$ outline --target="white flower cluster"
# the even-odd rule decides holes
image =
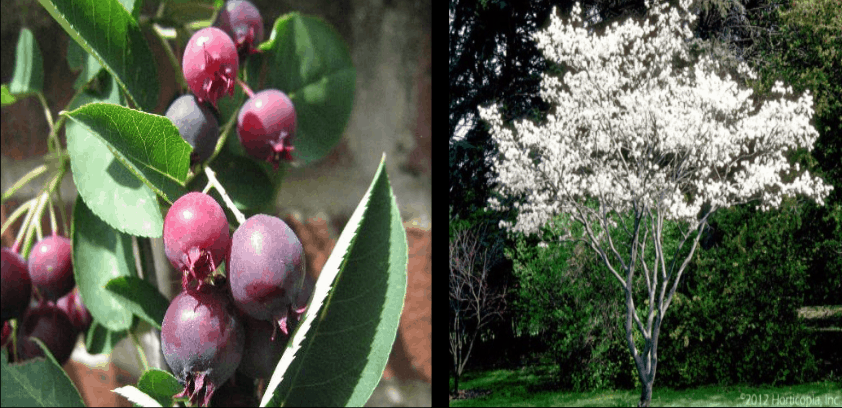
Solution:
[[[708,58],[690,61],[686,39],[693,37],[686,23],[696,18],[687,9],[691,0],[681,0],[679,8],[670,8],[666,3],[651,5],[648,17],[641,22],[630,19],[621,24],[611,24],[602,35],[589,34],[577,3],[567,23],[553,14],[548,28],[535,34],[536,43],[547,59],[568,68],[562,78],[543,75],[541,96],[556,107],[541,127],[530,121],[519,121],[506,128],[496,106],[479,108],[480,116],[489,123],[499,154],[490,159],[500,193],[507,196],[525,195],[526,199],[516,205],[519,215],[515,224],[501,222],[501,227],[529,233],[535,232],[557,213],[571,211],[589,198],[595,198],[604,206],[620,211],[633,207],[657,209],[669,219],[685,221],[696,227],[701,208],[708,203],[713,210],[758,198],[763,208],[777,207],[785,195],[802,194],[822,203],[832,187],[805,172],[786,185],[780,176],[799,171],[791,167],[782,152],[799,147],[811,149],[819,133],[811,126],[812,97],[808,92],[793,101],[792,88],[779,83],[772,89],[782,97],[767,101],[755,109],[751,90],[742,87],[728,76],[720,77],[718,63]],[[744,63],[738,71],[747,78],[757,77]],[[494,198],[488,204],[492,210],[506,209]],[[686,68],[674,69],[676,58],[690,63]]]

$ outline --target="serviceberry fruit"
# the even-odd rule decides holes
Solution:
[[[207,285],[203,289],[182,292],[174,298],[166,311],[161,330],[162,351],[166,361],[175,376],[185,387],[183,391],[174,397],[180,398],[189,397],[192,404],[207,406],[216,389],[231,377],[240,363],[244,344],[244,335],[243,328],[225,292],[218,287]]]
[[[272,340],[275,336],[275,329],[280,328],[284,334],[288,336],[288,317],[300,318],[305,308],[297,303],[297,297],[302,289],[305,272],[304,254],[302,245],[290,227],[283,221],[278,218],[261,214],[251,217],[234,232],[230,257],[227,264],[228,280],[235,305],[243,312],[258,320],[267,320],[273,322]]]
[[[65,313],[75,328],[82,333],[86,332],[92,322],[92,317],[89,311],[84,304],[77,286],[69,293],[61,298],[56,302],[56,306]]]
[[[20,255],[8,248],[2,247],[2,281],[0,281],[0,285],[2,285],[2,297],[0,297],[0,301],[2,301],[2,321],[21,317],[29,304],[31,291],[31,281],[26,262]]]
[[[182,273],[182,287],[185,291],[192,277],[198,280],[199,290],[205,281],[227,257],[231,241],[227,219],[222,209],[216,201],[208,195],[200,192],[191,192],[178,199],[169,210],[165,218],[163,236],[166,256],[174,267]]]
[[[208,107],[204,104],[199,102],[194,95],[188,94],[175,99],[165,114],[175,125],[183,139],[195,149],[191,154],[191,165],[208,160],[214,151],[219,137],[219,128],[217,119]]]
[[[259,11],[251,2],[243,0],[234,0],[232,1],[227,1],[220,12],[214,25],[227,33],[233,40],[241,58],[245,58],[249,54],[257,52],[255,48],[254,43],[263,41],[263,21]]]
[[[223,31],[215,27],[207,27],[196,32],[189,41],[185,49],[183,57],[182,68],[185,79],[195,96],[201,101],[209,101],[215,108],[218,99],[226,94],[233,95],[235,80],[237,76],[239,65],[237,52],[231,37]]]
[[[246,314],[242,314],[241,320],[243,323],[245,335],[245,341],[242,360],[238,369],[243,374],[252,378],[269,378],[274,371],[282,355],[289,338],[279,337],[271,338],[275,329],[272,322],[252,318]]]
[[[70,239],[56,235],[52,235],[44,238],[33,247],[28,263],[29,274],[33,284],[44,299],[54,301],[70,292],[75,284],[72,267],[71,256],[71,244]]]
[[[296,112],[291,100],[281,91],[274,89],[268,89],[257,93],[244,104],[240,110],[238,116],[237,131],[239,139],[246,152],[256,159],[269,162],[277,169],[280,160],[292,161],[292,142],[296,129]]]
[[[273,373],[283,353],[289,338],[279,338],[271,339],[274,329],[272,322],[252,318],[246,314],[242,314],[240,319],[243,323],[245,334],[245,343],[242,360],[238,370],[242,373],[252,378],[269,378]],[[312,291],[314,283],[313,279],[306,275],[304,285],[296,300],[296,304],[302,308],[306,306]],[[289,331],[293,332],[299,322],[293,320],[289,325]]]
[[[70,358],[78,333],[64,312],[50,302],[42,302],[28,310],[21,324],[18,328],[17,343],[18,361],[25,361],[37,357],[44,356],[43,350],[29,337],[36,337],[44,343],[61,366]]]

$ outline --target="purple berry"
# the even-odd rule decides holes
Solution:
[[[214,27],[208,27],[198,31],[191,37],[185,49],[183,57],[182,68],[185,79],[192,91],[200,101],[208,101],[216,108],[217,100],[226,94],[233,95],[235,80],[237,76],[239,65],[236,49],[232,40],[224,31]]]
[[[70,292],[75,284],[72,267],[71,256],[71,243],[69,239],[57,235],[53,235],[44,238],[34,246],[29,258],[28,267],[30,277],[32,282],[43,298],[54,301]]]
[[[180,398],[189,397],[191,403],[206,406],[217,389],[233,375],[241,360],[244,341],[243,329],[230,302],[224,292],[213,286],[205,286],[203,290],[182,292],[174,298],[167,310],[162,324],[161,333],[162,351],[166,360],[174,375],[185,387],[183,391],[174,397]]]
[[[267,321],[254,319],[244,313],[241,317],[245,332],[245,343],[242,360],[238,371],[252,378],[269,378],[273,373],[283,353],[289,338],[279,338],[271,339],[274,329],[273,323]],[[314,281],[309,275],[305,275],[304,285],[296,300],[296,304],[302,308],[306,306],[313,289]],[[297,321],[292,321],[289,328],[290,332],[294,331],[298,323]]]
[[[18,328],[17,343],[18,359],[22,361],[44,356],[42,349],[28,337],[36,337],[44,343],[61,366],[68,360],[73,350],[78,333],[65,313],[49,302],[43,302],[27,312],[20,327]]]
[[[29,304],[31,291],[31,281],[27,267],[26,261],[18,254],[5,246],[2,250],[2,281],[0,281],[2,285],[2,309],[2,321],[14,318],[19,318],[24,312]]]
[[[297,298],[302,289],[305,270],[303,247],[291,228],[282,220],[268,215],[258,214],[248,219],[234,232],[230,258],[227,265],[228,279],[235,305],[242,311],[255,319],[272,321],[285,335],[289,335],[288,317],[299,318],[305,307],[297,303]],[[272,339],[275,334],[273,329]]]
[[[274,371],[289,339],[279,337],[272,339],[271,337],[274,331],[274,326],[272,322],[254,319],[244,313],[241,320],[243,323],[245,335],[245,342],[242,360],[238,369],[243,374],[252,378],[269,378]]]
[[[296,129],[296,112],[291,100],[281,91],[274,89],[268,89],[257,93],[244,104],[239,112],[237,129],[239,140],[248,154],[257,159],[269,162],[277,169],[280,160],[292,161],[292,142]]]
[[[217,202],[207,194],[196,192],[191,192],[178,199],[169,210],[165,218],[163,236],[165,247],[165,254],[176,269],[182,273],[182,287],[185,291],[191,278],[198,279],[200,289],[206,278],[211,275],[227,256],[231,242],[228,223],[224,212]]]
[[[214,25],[226,32],[232,38],[241,57],[245,57],[249,54],[257,52],[255,48],[254,43],[263,41],[263,21],[259,11],[251,2],[234,0],[232,1],[227,1],[221,10]]]
[[[182,138],[194,148],[191,154],[191,165],[205,161],[210,158],[215,149],[219,136],[219,129],[217,119],[206,105],[199,102],[195,96],[188,94],[177,98],[170,106],[165,115],[177,127]]]
[[[64,311],[75,328],[79,331],[85,333],[90,326],[92,321],[92,317],[82,300],[81,295],[77,286],[69,293],[61,298],[56,302],[56,306],[63,311]]]

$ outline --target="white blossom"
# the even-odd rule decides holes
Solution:
[[[587,199],[596,199],[600,206],[619,213],[635,207],[662,211],[666,219],[682,221],[696,227],[704,202],[714,209],[758,199],[763,209],[777,207],[784,195],[801,194],[822,203],[832,187],[805,172],[787,185],[781,177],[802,170],[789,164],[782,152],[801,147],[811,149],[818,135],[810,123],[813,101],[809,91],[793,100],[792,88],[778,81],[771,91],[781,98],[767,100],[755,109],[751,91],[729,76],[719,76],[718,62],[704,56],[693,62],[688,52],[689,24],[696,17],[688,11],[689,0],[682,0],[676,9],[655,1],[644,21],[629,20],[607,26],[603,35],[589,34],[577,3],[566,21],[552,13],[549,27],[533,35],[537,45],[547,59],[568,69],[561,78],[543,73],[541,96],[555,107],[542,125],[520,120],[506,127],[497,106],[479,108],[480,117],[489,123],[499,153],[490,159],[499,193],[505,196],[526,195],[516,206],[519,213],[515,224],[505,224],[510,230],[534,233],[557,214],[581,209]],[[738,71],[744,78],[757,78],[748,65],[740,64]],[[675,58],[689,62],[688,68],[673,69]],[[489,201],[490,209],[503,210],[496,198]],[[529,152],[537,152],[537,164]]]

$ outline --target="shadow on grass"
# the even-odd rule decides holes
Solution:
[[[544,369],[522,370],[499,369],[467,373],[460,382],[460,389],[481,391],[482,393],[465,393],[476,397],[450,401],[450,406],[549,406],[612,407],[635,406],[639,397],[639,390],[606,390],[583,392],[573,392],[555,389],[551,370]],[[788,386],[719,386],[715,385],[677,390],[658,388],[656,379],[651,406],[838,406],[842,406],[842,392],[836,383],[831,382],[811,383]],[[453,383],[452,377],[449,385],[452,391]]]

